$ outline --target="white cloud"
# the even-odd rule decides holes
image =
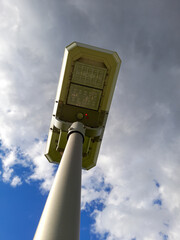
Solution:
[[[21,179],[17,176],[16,176],[12,179],[11,184],[11,186],[14,187],[21,185],[22,183]]]
[[[175,218],[179,224],[179,216],[180,204],[179,206],[180,194],[179,190],[180,178],[178,172],[180,168],[179,157],[179,149],[177,146],[179,142],[179,138],[175,139],[167,145],[166,140],[163,136],[165,134],[164,130],[168,130],[166,124],[163,129],[159,129],[158,136],[156,133],[153,137],[150,145],[146,148],[146,143],[140,148],[136,148],[136,142],[131,141],[129,146],[119,139],[118,144],[113,143],[108,149],[104,143],[98,162],[98,167],[102,170],[101,174],[104,178],[105,183],[111,185],[112,189],[103,202],[104,206],[103,210],[94,210],[94,217],[95,218],[94,231],[102,234],[109,233],[107,239],[130,239],[135,238],[144,240],[148,236],[152,239],[160,239],[163,237],[158,233],[160,232],[174,239],[178,239],[175,237],[179,230],[176,223],[176,230],[173,231]],[[134,138],[138,139],[141,130],[128,132],[129,138]],[[163,205],[153,204],[152,203],[159,198]],[[117,131],[111,129],[110,137],[117,134]],[[102,151],[105,155],[102,156]]]
[[[54,175],[56,167],[54,164],[50,164],[47,160],[43,155],[43,154],[45,147],[45,143],[41,141],[38,141],[40,142],[33,144],[35,145],[30,147],[32,148],[29,148],[29,155],[32,160],[33,166],[34,164],[33,173],[29,176],[28,180],[38,180],[42,182],[40,185],[41,190],[44,191],[49,191],[53,182],[54,178]]]
[[[3,169],[3,175],[2,175],[4,183],[5,182],[10,182],[10,179],[14,170],[11,168],[7,168]]]
[[[94,201],[99,204],[100,203],[104,203],[105,200],[107,196],[107,190],[106,190],[109,185],[105,184],[104,183],[104,177],[102,172],[100,168],[97,167],[92,169],[89,171],[83,171],[82,174],[82,181],[81,200],[81,209],[84,210],[90,206],[91,206],[92,202]]]
[[[2,156],[3,170],[2,176],[4,181],[9,182],[14,181],[10,184],[14,186],[21,184],[17,177],[13,178],[15,174],[14,170],[14,166],[19,165],[35,171],[24,181],[33,180],[40,180],[42,189],[48,191],[52,183],[54,173],[54,169],[53,165],[49,164],[43,155],[44,149],[42,146],[44,146],[43,140],[47,134],[52,111],[53,104],[59,72],[55,72],[47,69],[47,65],[51,65],[51,51],[47,51],[47,46],[42,44],[39,48],[40,40],[37,35],[40,27],[37,23],[39,16],[32,11],[32,8],[25,8],[21,1],[15,1],[12,5],[2,0],[1,5],[1,21],[0,28],[1,38],[0,42],[2,47],[0,57],[1,66],[0,75],[1,82],[0,87],[1,92],[0,99],[0,123],[1,125],[0,138],[2,142],[2,151],[10,150],[10,155]],[[39,142],[34,139],[41,139]],[[26,174],[26,177],[31,174]],[[34,30],[36,37],[34,36]]]
[[[2,177],[4,182],[9,182],[11,181],[11,177],[14,171],[13,168],[12,168],[15,163],[15,155],[13,151],[11,152],[2,160],[3,172]]]

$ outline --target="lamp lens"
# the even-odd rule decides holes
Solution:
[[[102,91],[97,89],[95,89],[74,84],[71,83],[68,96],[67,103],[68,104],[72,105],[86,108],[94,110],[98,110],[99,105],[101,97]]]
[[[73,82],[75,83],[100,89],[103,89],[105,79],[107,70],[106,68],[94,66],[86,64],[80,62],[76,62],[74,68],[71,82]]]

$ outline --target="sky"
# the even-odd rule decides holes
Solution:
[[[50,163],[44,158],[44,153],[54,102],[65,47],[74,41],[80,42],[115,51],[120,55],[122,63],[96,167],[88,171],[82,170],[81,215],[80,239],[101,240],[178,240],[180,235],[180,109],[180,0],[174,0],[66,0],[0,0],[0,214],[0,240],[32,240],[58,166]]]

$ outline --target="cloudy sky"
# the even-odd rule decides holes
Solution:
[[[57,166],[49,163],[43,155],[45,147],[56,91],[65,46],[74,41],[80,42],[111,50],[117,51],[122,60],[122,64],[98,160],[97,166],[89,171],[83,171],[82,180],[82,186],[81,239],[122,240],[178,240],[180,235],[180,87],[180,0],[174,0],[67,0],[0,0],[0,210],[1,214],[0,223],[0,239],[13,240],[31,240],[33,236],[46,200],[47,195],[53,181]]]

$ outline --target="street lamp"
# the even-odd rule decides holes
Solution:
[[[66,240],[79,240],[80,206],[81,172],[81,168],[88,170],[96,165],[98,155],[105,127],[114,90],[116,83],[121,61],[117,53],[115,52],[99,48],[76,42],[74,42],[66,47],[63,60],[59,83],[48,137],[45,155],[50,162],[55,163],[60,163],[53,185],[50,192],[42,215],[35,235],[34,240],[55,240],[59,239]]]

